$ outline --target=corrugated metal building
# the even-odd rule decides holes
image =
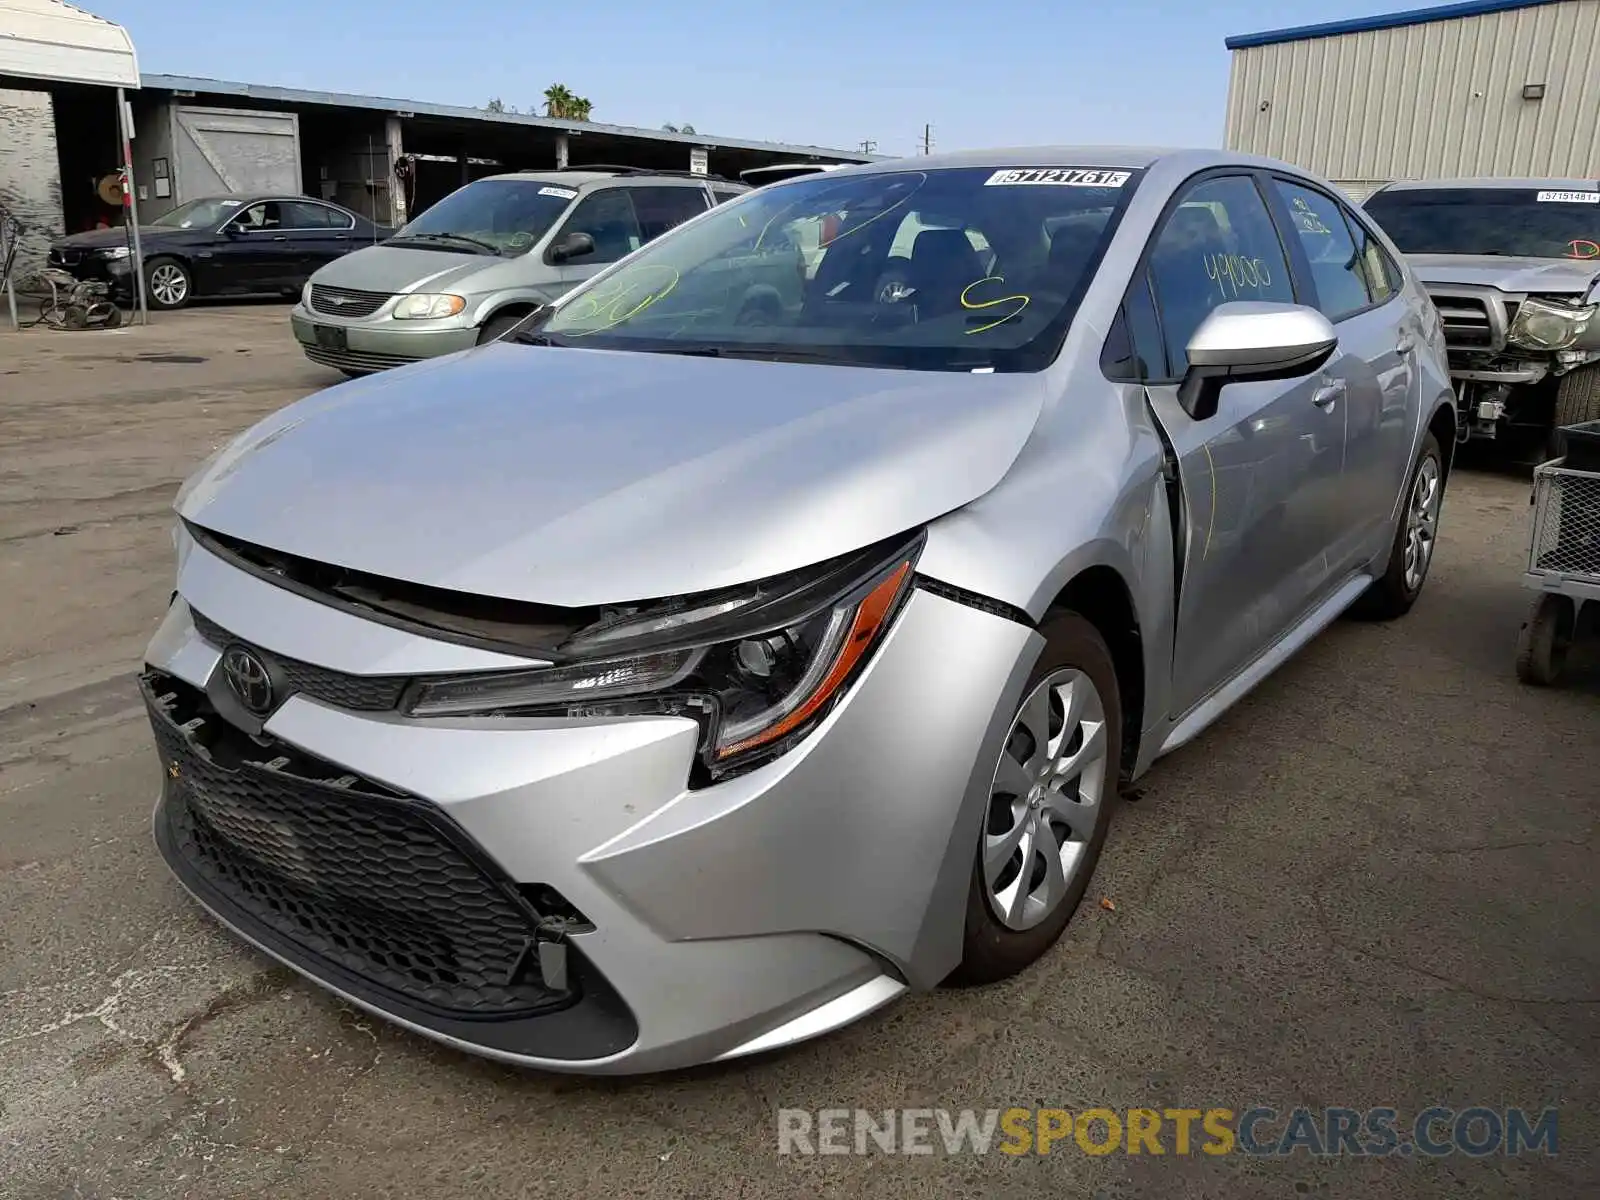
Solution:
[[[1321,173],[1359,199],[1384,182],[1402,179],[1475,176],[1588,177],[1600,176],[1600,0],[1474,0],[1466,3],[1227,38],[1232,55],[1225,145],[1233,149],[1270,155]]]

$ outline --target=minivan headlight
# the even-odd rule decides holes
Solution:
[[[424,681],[413,686],[405,706],[411,717],[497,715],[596,717],[634,715],[687,715],[702,725],[700,777],[714,781],[745,771],[776,756],[816,726],[843,694],[882,640],[911,587],[921,535],[886,552],[854,556],[802,579],[785,595],[758,584],[734,593],[651,607],[606,621],[578,635],[565,647],[583,656],[548,668]]]
[[[1507,334],[1508,341],[1521,347],[1545,351],[1557,351],[1570,348],[1584,335],[1596,313],[1597,305],[1575,306],[1530,298],[1522,302]]]
[[[446,294],[416,293],[404,297],[397,306],[393,314],[396,319],[424,319],[449,317],[463,312],[467,301],[459,295]]]

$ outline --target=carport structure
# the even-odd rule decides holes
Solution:
[[[58,0],[0,0],[0,88],[39,91],[41,82],[52,94],[57,87],[92,90],[114,114],[122,166],[138,304],[142,319],[147,320],[135,190],[131,175],[132,118],[125,91],[141,87],[136,54],[131,38],[121,26]],[[0,247],[15,242],[24,229],[19,218],[11,216],[12,230],[0,231]],[[12,327],[18,326],[13,282],[9,270],[5,278]],[[5,137],[0,137],[0,155],[7,153]]]

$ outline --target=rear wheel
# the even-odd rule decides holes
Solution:
[[[995,768],[969,889],[962,961],[951,981],[984,984],[1014,975],[1039,958],[1058,940],[1086,891],[1106,837],[1120,772],[1121,712],[1118,682],[1110,652],[1095,626],[1077,614],[1064,613],[1048,620],[1040,630],[1048,643],[1030,675]]]
[[[1412,473],[1406,500],[1385,571],[1360,598],[1352,609],[1354,615],[1368,619],[1385,620],[1397,618],[1409,612],[1423,589],[1434,553],[1445,484],[1442,454],[1438,441],[1430,432],[1425,437]]]

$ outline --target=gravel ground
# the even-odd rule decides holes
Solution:
[[[1591,1196],[1600,1171],[1600,877],[1594,869],[1600,773],[1600,673],[1592,662],[1562,691],[1528,691],[1512,677],[1513,641],[1527,602],[1517,580],[1529,515],[1525,477],[1470,467],[1453,479],[1434,576],[1415,613],[1393,626],[1339,623],[1195,744],[1162,763],[1121,812],[1090,898],[1065,939],[1036,969],[1001,987],[918,996],[840,1034],[768,1058],[652,1079],[599,1082],[518,1072],[449,1052],[353,1012],[217,931],[167,877],[146,832],[158,771],[131,677],[171,589],[168,503],[179,478],[220,440],[281,404],[338,379],[298,355],[281,305],[191,310],[117,333],[0,333],[0,1197],[83,1197],[962,1196],[1227,1197]],[[1255,1106],[1396,1107],[1404,1120],[1427,1105],[1560,1108],[1560,1155],[1345,1160],[1199,1155],[1087,1156],[1069,1138],[1046,1155],[780,1156],[777,1108],[1225,1107]]]

